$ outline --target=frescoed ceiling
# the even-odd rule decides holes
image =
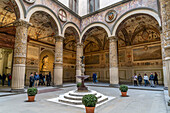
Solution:
[[[119,40],[118,41],[118,45],[119,47],[128,46],[139,44],[150,42],[156,41],[160,41],[159,25],[157,21],[152,17],[147,15],[142,15],[142,14],[140,15],[135,15],[128,18],[123,21],[119,26],[117,31],[117,35]]]
[[[105,30],[103,28],[99,27],[95,27],[91,29],[86,32],[83,38],[84,46],[85,44],[84,49],[84,51],[87,52],[93,52],[103,50],[105,50],[109,48],[109,44],[107,38],[107,34]]]
[[[55,44],[55,39],[54,37],[56,33],[57,35],[57,27],[53,22],[52,18],[47,13],[43,12],[36,12],[31,16],[30,21],[31,24],[32,22],[32,26],[30,28],[29,26],[28,34],[29,38],[30,38],[40,41],[52,44]]]

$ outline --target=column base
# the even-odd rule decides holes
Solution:
[[[118,84],[111,84],[108,86],[113,87],[118,87],[120,85]]]
[[[11,89],[11,92],[18,93],[24,93],[26,91],[23,89]]]
[[[170,99],[168,102],[168,106],[170,106]]]
[[[168,90],[168,87],[164,87],[164,90]]]
[[[64,86],[62,85],[53,85],[53,87],[62,88]]]

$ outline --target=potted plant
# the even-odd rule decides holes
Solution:
[[[84,104],[86,109],[86,113],[94,113],[94,110],[97,103],[97,97],[96,96],[92,94],[87,94],[89,95],[84,95],[82,99],[82,103]]]
[[[38,92],[37,88],[31,87],[33,88],[29,88],[27,89],[28,99],[29,102],[33,102],[36,94],[37,94],[37,90]]]
[[[124,85],[120,85],[120,88],[119,88],[123,97],[125,97],[127,95],[128,87],[129,86]]]
[[[77,88],[81,86],[81,83],[77,83]]]

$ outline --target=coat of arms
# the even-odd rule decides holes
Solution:
[[[106,22],[113,22],[116,18],[117,15],[116,12],[117,11],[111,10],[107,12],[105,18]]]

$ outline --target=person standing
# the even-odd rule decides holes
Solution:
[[[49,72],[49,83],[50,81],[49,85],[50,87],[51,79],[51,72]]]
[[[142,85],[142,77],[139,73],[138,77],[138,81],[140,86]]]
[[[30,86],[28,87],[32,87],[34,83],[34,76],[32,72],[30,75]]]
[[[43,85],[43,76],[40,72],[39,77],[40,77],[39,82],[40,85]]]
[[[2,85],[3,87],[6,79],[6,75],[4,74],[3,74],[2,79]]]
[[[145,86],[147,86],[149,82],[148,80],[150,79],[148,78],[147,74],[145,74],[144,77]]]
[[[152,72],[149,78],[151,85],[151,87],[154,87],[154,77]]]
[[[96,83],[96,73],[93,73],[93,83]]]
[[[47,74],[46,76],[47,86],[50,86],[50,76]]]
[[[36,73],[34,76],[34,87],[37,86],[38,87],[40,77],[39,79],[39,76],[37,72]]]
[[[154,81],[155,82],[153,83],[158,85],[158,75],[155,71]]]
[[[11,84],[12,76],[10,73],[8,76],[8,86],[12,85]]]
[[[133,77],[134,85],[134,86],[138,86],[137,83],[137,78],[138,78],[135,72]]]

